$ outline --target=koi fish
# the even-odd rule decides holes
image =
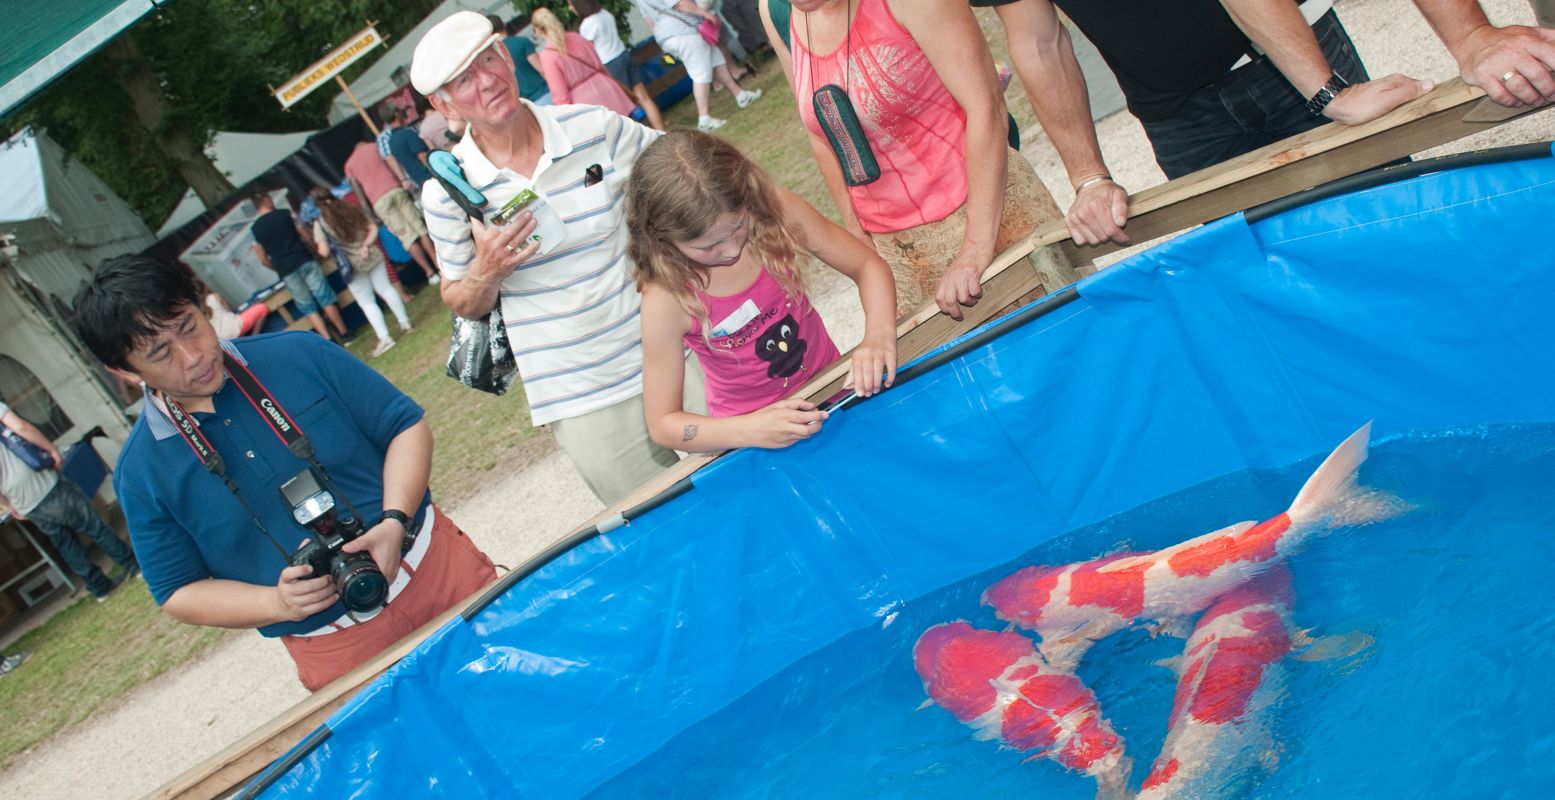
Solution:
[[[1043,660],[1029,639],[1020,633],[980,630],[963,620],[931,627],[919,639],[914,648],[915,667],[931,700],[977,731],[974,738],[998,740],[1019,751],[1035,751],[1029,760],[1043,757],[1098,780],[1098,798],[1123,797],[1132,764],[1124,752],[1123,741],[1103,717],[1094,694],[1075,674],[1054,669]]]
[[[1226,796],[1233,782],[1256,766],[1248,758],[1272,758],[1274,740],[1267,709],[1278,700],[1284,687],[1284,660],[1304,635],[1291,627],[1289,613],[1294,600],[1290,572],[1279,565],[1258,578],[1224,595],[1199,618],[1178,664],[1179,677],[1166,741],[1137,797],[1152,800],[1176,797]]]
[[[1371,521],[1383,515],[1379,508],[1363,508],[1360,513],[1339,513],[1349,499],[1359,496],[1355,474],[1368,455],[1369,422],[1338,446],[1306,482],[1287,511],[1261,523],[1241,522],[1154,552],[1122,554],[1063,566],[1029,566],[1010,575],[985,590],[982,599],[1002,619],[1041,636],[1040,651],[1054,669],[1073,671],[1093,642],[1147,619],[1169,624],[1202,611],[1221,596],[1280,563],[1315,534],[1351,522]]]

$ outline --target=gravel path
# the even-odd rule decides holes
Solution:
[[[146,794],[305,697],[281,646],[253,635],[233,635],[199,659],[130,694],[119,706],[63,733],[27,754],[0,777],[0,798],[62,798],[80,796],[134,797]],[[449,511],[496,561],[512,566],[520,563],[601,509],[560,454],[551,454],[515,476],[491,475],[488,488]],[[1443,80],[1454,74],[1456,69],[1416,11],[1404,0],[1341,0],[1339,10],[1364,59],[1375,75],[1397,72]],[[1133,192],[1163,182],[1138,123],[1125,113],[1104,119],[1098,126],[1103,149],[1114,175]],[[840,347],[851,347],[861,336],[862,319],[850,284],[839,277],[816,279],[811,290]],[[1546,113],[1428,153],[1435,154],[1555,138],[1555,118]],[[1030,135],[1025,152],[1063,207],[1073,198],[1058,160],[1044,136]],[[1533,15],[1521,0],[1485,0],[1494,22],[1530,24]]]

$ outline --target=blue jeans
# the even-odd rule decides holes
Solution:
[[[299,316],[305,317],[318,312],[324,307],[334,304],[337,298],[335,293],[328,283],[317,261],[307,261],[282,279],[291,294]]]
[[[72,571],[83,579],[89,591],[98,596],[106,594],[112,584],[94,563],[76,537],[77,533],[85,534],[112,558],[127,568],[137,564],[131,548],[112,530],[97,512],[82,489],[70,480],[61,478],[50,492],[27,515],[46,535]]]
[[[1172,118],[1141,122],[1154,149],[1158,165],[1171,180],[1257,149],[1330,122],[1326,117],[1311,114],[1305,107],[1306,101],[1266,56],[1229,72],[1217,82],[1193,92]],[[1332,70],[1352,84],[1370,80],[1351,40],[1333,11],[1326,13],[1312,28]]]

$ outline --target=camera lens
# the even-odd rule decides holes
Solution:
[[[335,584],[340,597],[348,611],[359,613],[375,611],[382,607],[388,596],[388,582],[370,555],[366,553],[356,553],[347,555],[343,554],[336,557],[333,570]]]

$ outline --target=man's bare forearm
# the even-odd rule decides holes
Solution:
[[[443,280],[440,287],[440,295],[443,301],[453,312],[466,319],[478,320],[495,308],[501,285],[495,281],[486,281],[472,274],[460,280]]]

